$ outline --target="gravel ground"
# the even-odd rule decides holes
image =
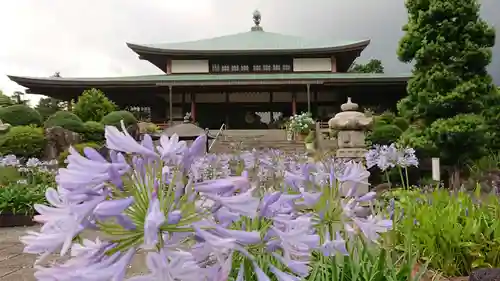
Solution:
[[[36,256],[23,253],[23,244],[19,241],[19,237],[29,230],[38,230],[39,226],[35,226],[31,227],[0,228],[0,281],[33,281],[37,280],[33,276],[33,264],[36,258]],[[138,254],[134,260],[128,271],[128,275],[131,276],[146,273],[147,269],[144,263],[144,257],[142,254]],[[92,233],[86,233],[84,236],[91,238],[91,237],[96,235]]]

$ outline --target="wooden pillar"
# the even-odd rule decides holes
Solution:
[[[333,56],[331,58],[331,72],[337,72],[337,67],[336,58],[337,57]]]
[[[306,85],[307,91],[307,107],[308,113],[311,113],[311,97],[310,88],[310,84],[308,84]]]
[[[173,97],[172,86],[170,85],[168,86],[169,90],[169,125],[172,126],[173,124]]]
[[[296,93],[294,92],[292,92],[292,116],[297,114],[296,98]]]
[[[314,104],[313,102],[314,108],[314,112],[316,117],[320,116],[319,115],[319,106],[318,97],[319,93],[318,95],[319,90],[315,90],[317,91],[313,91],[313,96]]]
[[[196,107],[195,96],[197,96],[193,93],[189,94],[191,95],[191,117],[193,122],[196,122]]]
[[[229,128],[230,116],[231,112],[227,110],[225,110],[225,114],[224,123],[227,130]],[[225,108],[230,108],[230,102],[229,97],[230,93],[228,92],[223,92],[223,95],[225,95]]]
[[[167,59],[166,66],[166,71],[165,71],[167,75],[173,74],[172,73],[172,63],[171,59]]]
[[[271,92],[273,91],[269,92],[269,109],[268,107],[270,119],[269,124],[273,123],[274,121],[274,116],[273,99],[273,92]]]

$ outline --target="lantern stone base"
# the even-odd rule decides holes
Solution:
[[[336,152],[336,157],[339,158],[355,160],[361,160],[365,158],[365,154],[367,153],[367,149],[363,148],[339,148]]]
[[[369,192],[369,185],[367,184],[363,184],[351,182],[343,182],[340,186],[341,195],[346,196],[351,188],[354,187],[356,188],[355,192],[351,195],[356,196],[361,196]]]

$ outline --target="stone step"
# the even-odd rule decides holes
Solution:
[[[277,149],[288,152],[295,153],[305,153],[306,151],[305,146],[303,142],[276,141],[261,141],[249,140],[238,142],[231,141],[217,140],[211,150],[211,152],[218,153],[228,153],[232,152],[236,150],[247,150],[258,149],[256,150],[265,149]]]
[[[306,151],[305,146],[303,141],[288,141],[286,138],[286,130],[267,129],[269,130],[225,130],[220,133],[211,150],[212,152],[225,153],[237,150],[266,149],[272,148],[294,153],[303,153]],[[336,141],[331,141],[325,139],[321,141],[321,147],[325,150],[335,150],[336,146]],[[218,131],[210,131],[211,135],[216,136]]]
[[[218,139],[226,140],[231,141],[236,141],[243,140],[241,141],[254,140],[277,140],[286,141],[286,132],[283,130],[269,129],[267,130],[225,130],[220,133]],[[216,136],[219,131],[210,131],[211,136]]]

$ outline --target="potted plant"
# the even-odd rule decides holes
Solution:
[[[34,204],[41,204],[45,203],[45,195],[46,185],[33,185],[22,183],[17,183],[15,184],[10,184],[1,188],[0,189],[0,227],[28,226],[36,224],[35,223],[32,218],[35,213]]]
[[[315,146],[315,144],[316,136],[315,131],[311,130],[307,136],[304,140],[305,144],[307,150],[314,150]]]
[[[315,122],[310,113],[302,113],[298,115],[291,116],[287,126],[288,130],[292,132],[294,135],[298,136],[299,140],[303,140],[315,126]]]

